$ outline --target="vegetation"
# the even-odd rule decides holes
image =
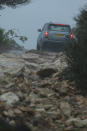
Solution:
[[[74,31],[77,38],[77,41],[73,41],[71,45],[68,49],[67,54],[66,52],[67,56],[67,60],[69,65],[69,67],[72,72],[73,79],[75,80],[77,87],[80,87],[80,89],[84,90],[86,89],[87,91],[87,8],[83,8],[85,9],[82,9],[80,13],[75,19],[76,23],[76,27],[72,30]]]
[[[19,4],[30,3],[32,1],[30,0],[0,0],[0,8],[3,9],[3,5],[6,5],[14,8]]]
[[[17,38],[21,40],[23,42],[25,42],[27,39],[28,38],[24,36],[20,36],[16,34],[13,30],[10,30],[6,32],[5,31],[4,29],[0,28],[0,44],[10,44],[16,41],[13,39]]]

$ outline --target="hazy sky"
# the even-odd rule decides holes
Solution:
[[[33,1],[29,4],[25,6],[20,6],[17,8],[16,9],[8,8],[5,9],[0,11],[0,14],[3,16],[0,16],[0,26],[5,28],[6,29],[11,29],[9,28],[15,29],[19,30],[18,31],[21,35],[25,35],[27,36],[29,40],[24,44],[25,48],[31,49],[36,47],[36,41],[38,34],[37,29],[43,26],[44,23],[52,21],[53,22],[63,23],[70,24],[72,27],[75,23],[73,17],[77,15],[79,12],[80,8],[82,8],[87,2],[87,0],[31,0]]]

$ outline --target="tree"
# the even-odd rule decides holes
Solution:
[[[79,15],[75,18],[76,23],[76,27],[74,28],[76,37],[77,37],[77,42],[75,41],[73,41],[71,45],[68,49],[67,54],[66,52],[67,56],[67,59],[69,67],[73,74],[73,79],[75,80],[77,87],[80,87],[80,89],[84,89],[84,90],[86,89],[87,91],[87,9],[85,6],[85,8],[81,10]]]
[[[18,34],[16,33],[12,30],[8,30],[6,33],[4,29],[0,28],[0,44],[11,44],[13,40],[14,42],[15,40],[13,39],[17,38],[21,40],[23,42],[25,42],[27,39],[27,37],[23,36],[16,35]]]

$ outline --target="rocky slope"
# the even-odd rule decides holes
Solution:
[[[0,57],[0,117],[7,121],[10,125],[14,126],[18,124],[19,122],[22,126],[22,123],[28,127],[30,131],[87,131],[87,97],[85,97],[81,95],[79,90],[76,90],[73,84],[69,84],[67,78],[66,80],[63,76],[68,74],[62,74],[63,70],[67,68],[67,66],[64,53],[41,53],[33,50],[22,54],[18,54],[18,55],[10,53],[6,54],[1,54]]]

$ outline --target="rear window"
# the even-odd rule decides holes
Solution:
[[[70,27],[65,25],[55,25],[51,24],[50,26],[49,24],[49,30],[51,31],[55,31],[66,32],[70,32]]]

